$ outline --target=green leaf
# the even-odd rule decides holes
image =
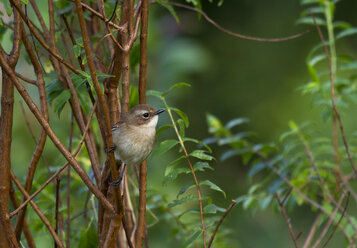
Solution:
[[[175,160],[169,163],[167,166],[165,174],[178,164],[180,160],[187,158],[183,155],[181,156]]]
[[[134,71],[135,67],[139,64],[140,58],[140,45],[139,43],[135,43],[132,49],[131,48],[130,57],[130,67],[131,71]]]
[[[189,154],[190,156],[195,157],[199,159],[206,160],[213,160],[214,158],[213,156],[206,154],[204,150],[195,150]]]
[[[77,45],[81,46],[79,47],[84,47],[84,45],[82,37],[80,37],[75,40]]]
[[[185,242],[183,246],[183,247],[187,248],[190,247],[191,244],[202,234],[202,230],[198,230],[190,236]]]
[[[302,17],[301,19],[300,17],[296,23],[299,24],[304,24],[315,25],[313,19],[310,17]],[[322,25],[326,25],[326,23],[324,19],[317,17],[315,17],[315,18],[317,25],[321,26]]]
[[[210,153],[212,153],[212,149],[207,145],[203,142],[199,140],[192,138],[185,137],[184,139],[183,137],[183,142],[186,142],[187,141],[199,144],[205,147],[209,152]]]
[[[345,30],[344,30],[340,32],[336,35],[336,39],[338,39],[349,36],[357,34],[357,28],[350,28]]]
[[[289,126],[292,131],[297,132],[299,131],[299,127],[298,126],[294,121],[290,120],[289,122]]]
[[[163,184],[168,184],[166,183],[171,182],[175,180],[179,175],[184,173],[187,174],[191,172],[192,171],[188,168],[175,168],[177,169],[172,169],[171,172],[167,173],[165,171],[165,176],[163,182]]]
[[[78,58],[81,54],[81,50],[82,48],[78,45],[74,45],[73,47],[73,51],[76,58]]]
[[[236,118],[228,122],[225,126],[226,129],[230,129],[234,127],[235,126],[249,122],[249,119],[247,118]]]
[[[215,170],[208,164],[210,163],[206,162],[199,161],[200,162],[196,162],[194,165],[194,170],[197,171],[205,171],[205,169]]]
[[[264,162],[260,162],[256,164],[255,164],[251,170],[249,171],[248,175],[249,177],[253,177],[255,174],[259,172],[265,168],[266,168],[267,164]]]
[[[160,99],[162,99],[162,93],[158,91],[154,90],[149,90],[145,93],[149,96],[154,96]]]
[[[185,124],[186,128],[189,126],[189,121],[188,117],[184,112],[179,109],[175,108],[170,108],[175,112],[181,117]]]
[[[80,70],[77,71],[83,76],[83,77],[87,79],[91,79],[91,75],[88,73],[84,71]]]
[[[174,207],[182,204],[185,203],[193,201],[196,201],[197,199],[198,198],[192,195],[188,195],[187,197],[184,197],[180,199],[176,199],[172,202],[168,204],[169,209]]]
[[[179,22],[179,18],[174,8],[173,7],[173,6],[163,3],[161,0],[156,0],[156,2],[160,4],[162,6],[166,8],[174,18],[175,19],[178,24]]]
[[[72,96],[72,95],[69,89],[65,90],[63,90],[58,96],[55,100],[54,103],[54,113],[55,111],[58,115],[58,117],[60,116],[61,112],[63,109],[66,103]]]
[[[203,212],[207,214],[213,214],[217,213],[217,211],[221,212],[225,212],[226,210],[223,208],[221,208],[217,206],[214,204],[208,204],[208,205],[204,207]]]
[[[176,197],[178,198],[179,196],[183,194],[189,189],[194,187],[196,185],[192,183],[189,183],[187,184],[180,189]]]
[[[159,128],[158,129],[156,132],[156,135],[158,135],[166,130],[172,128],[170,127],[174,127],[171,125],[166,125],[162,126]]]
[[[179,142],[178,140],[174,140],[170,139],[172,140],[163,140],[165,141],[161,142],[159,148],[154,152],[158,155],[162,155],[162,154],[167,152],[168,151],[176,145],[180,143]]]
[[[182,83],[178,83],[172,86],[166,91],[161,95],[164,97],[168,94],[173,90],[177,88],[186,87],[191,87],[191,85],[187,83],[181,82]]]
[[[57,1],[56,4],[56,6],[58,10],[58,16],[60,16],[64,14],[70,13],[72,10],[74,6],[75,5],[71,2],[67,1]]]
[[[322,53],[323,54],[318,54],[309,59],[308,64],[312,66],[314,66],[319,62],[325,59],[326,58],[326,54]]]
[[[185,124],[183,120],[182,119],[178,119],[177,122],[179,126],[179,134],[182,139],[184,139],[185,133]]]
[[[7,14],[9,17],[13,14],[12,13],[13,10],[11,6],[10,1],[6,0],[5,1],[1,1],[3,4]]]
[[[26,5],[28,4],[28,0],[21,0],[22,3]]]
[[[100,80],[107,78],[114,78],[115,76],[114,75],[98,72],[96,72],[97,78]]]
[[[225,198],[226,198],[226,194],[220,187],[208,180],[207,180],[200,182],[200,185],[205,185],[210,187],[211,189],[222,193]]]
[[[209,132],[214,134],[216,136],[222,136],[230,134],[229,130],[225,129],[222,124],[220,120],[215,116],[209,113],[206,113],[206,120],[209,128]]]
[[[315,4],[320,3],[321,0],[301,0],[301,4],[304,5],[311,4]]]
[[[90,227],[86,229],[82,229],[80,240],[78,247],[81,248],[93,248],[97,247],[98,243],[98,236],[96,231],[92,223],[91,222]]]

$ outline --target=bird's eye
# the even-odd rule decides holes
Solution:
[[[149,117],[149,113],[144,113],[143,116],[144,118],[148,118]]]

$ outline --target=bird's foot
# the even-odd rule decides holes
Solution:
[[[105,149],[105,152],[108,153],[115,151],[116,147],[114,144],[112,147]]]
[[[120,186],[120,185],[124,176],[124,173],[126,168],[126,164],[124,162],[123,167],[123,168],[119,177],[118,180],[110,182],[109,181],[109,185],[115,188],[121,187]]]

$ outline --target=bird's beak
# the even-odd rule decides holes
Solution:
[[[155,114],[156,115],[158,115],[164,112],[166,110],[164,109],[160,109],[156,111]]]

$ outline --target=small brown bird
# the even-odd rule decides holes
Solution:
[[[123,113],[119,122],[114,125],[112,129],[113,140],[114,146],[112,150],[114,150],[116,160],[120,160],[124,163],[124,167],[118,181],[111,183],[114,186],[119,187],[126,165],[130,165],[139,164],[146,159],[153,149],[156,136],[156,126],[158,122],[158,115],[166,110],[161,109],[157,110],[152,106],[145,104],[140,104],[130,109],[128,113]]]

